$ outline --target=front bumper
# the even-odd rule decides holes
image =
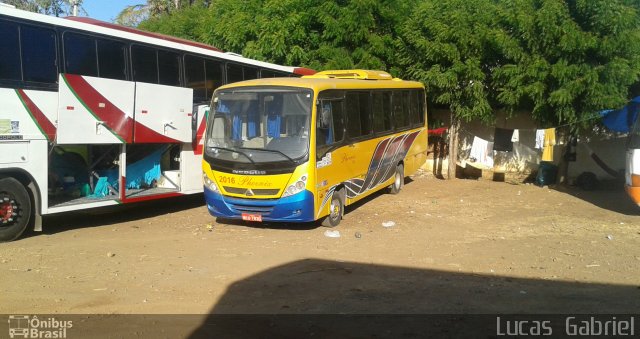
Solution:
[[[263,221],[286,222],[307,222],[314,221],[314,196],[310,191],[306,190],[295,195],[277,199],[248,199],[225,196],[217,192],[213,192],[208,188],[204,186],[204,192],[205,198],[209,212],[212,216],[233,219],[242,219],[242,213],[255,214],[260,214]]]

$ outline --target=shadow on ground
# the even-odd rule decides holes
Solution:
[[[282,338],[311,337],[328,338],[423,337],[429,333],[450,337],[488,337],[481,333],[496,334],[496,314],[537,314],[558,319],[557,314],[630,314],[640,309],[640,288],[636,286],[613,285],[532,279],[375,265],[357,263],[307,259],[272,268],[232,284],[211,310],[210,314],[197,330],[192,333],[191,338],[220,336],[225,337],[273,337]]]
[[[635,204],[626,193],[623,185],[618,182],[604,182],[600,183],[597,189],[589,191],[588,190],[584,190],[576,186],[565,186],[561,185],[553,186],[553,189],[570,195],[590,203],[595,206],[618,213],[626,215],[635,216],[640,215],[640,207]]]
[[[251,222],[235,219],[216,218],[216,222],[221,224],[241,226],[256,228],[281,229],[292,230],[309,230],[321,227],[321,220],[313,222],[303,223],[270,222]],[[345,207],[345,217],[348,217],[351,212],[361,206],[370,203],[383,195],[387,194],[388,190],[384,188],[350,205]],[[411,184],[414,180],[406,176],[404,184],[406,185]]]
[[[50,235],[76,229],[104,226],[153,217],[176,212],[187,209],[201,207],[205,208],[204,198],[203,194],[190,195],[121,205],[117,205],[50,215],[43,218],[43,232],[30,232],[22,238],[44,235]]]

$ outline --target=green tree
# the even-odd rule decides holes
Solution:
[[[229,0],[212,2],[207,10],[186,8],[142,22],[141,28],[198,40],[248,57],[283,64],[307,66],[315,69],[346,68],[358,67],[397,71],[394,67],[396,30],[409,13],[416,1],[388,0],[347,0]]]
[[[432,101],[449,106],[459,118],[492,121],[497,110],[504,109],[509,112],[528,109],[539,123],[550,125],[581,122],[597,110],[620,106],[627,101],[630,86],[638,81],[640,73],[640,22],[636,9],[616,0],[481,0],[471,1],[455,0],[447,1],[425,0],[416,10],[401,30],[400,55],[399,61],[408,76],[424,82],[429,88]]]
[[[467,119],[479,119],[490,122],[493,118],[493,103],[495,99],[492,71],[500,61],[502,53],[500,44],[495,40],[508,39],[496,25],[496,13],[498,6],[491,0],[480,0],[470,1],[462,0],[440,1],[424,1],[416,9],[400,30],[400,39],[397,44],[399,57],[398,61],[403,70],[403,76],[421,81],[428,87],[430,100],[435,103],[448,106],[459,117]]]
[[[541,125],[552,126],[571,124],[575,128],[593,125],[592,121],[587,122],[597,110],[622,106],[627,100],[631,86],[638,81],[640,73],[640,18],[634,6],[625,4],[631,0],[453,0],[447,1],[425,0],[416,9],[400,30],[399,56],[398,60],[406,76],[424,82],[428,89],[431,102],[448,106],[454,114],[450,136],[450,159],[457,159],[457,134],[459,121],[476,119],[493,123],[497,111],[529,111]],[[453,177],[454,166],[450,166],[449,177]]]
[[[501,23],[505,27],[512,27],[513,31],[511,35],[518,44],[512,51],[512,61],[503,65],[495,72],[496,80],[500,85],[498,96],[500,103],[510,108],[525,106],[531,109],[533,116],[539,121],[553,124],[576,123],[590,117],[595,111],[624,105],[628,99],[629,87],[639,80],[640,70],[640,22],[636,10],[617,1],[604,0],[542,1],[527,0],[509,3]],[[522,17],[521,13],[531,13],[528,19]]]

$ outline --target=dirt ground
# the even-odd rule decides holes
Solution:
[[[576,188],[560,189],[482,180],[440,180],[423,173],[408,181],[400,195],[378,194],[350,209],[339,227],[340,238],[325,237],[326,228],[314,225],[293,225],[227,224],[208,215],[201,195],[121,208],[45,217],[45,230],[14,242],[0,244],[0,314],[32,313],[126,313],[157,314],[260,313],[547,313],[572,312],[637,313],[640,307],[640,209],[631,203],[620,188],[586,192]],[[385,221],[395,221],[394,227],[382,227]]]

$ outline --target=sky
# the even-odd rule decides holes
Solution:
[[[89,17],[103,21],[112,22],[115,17],[126,7],[131,5],[147,3],[143,0],[84,0],[82,6],[87,13]]]

